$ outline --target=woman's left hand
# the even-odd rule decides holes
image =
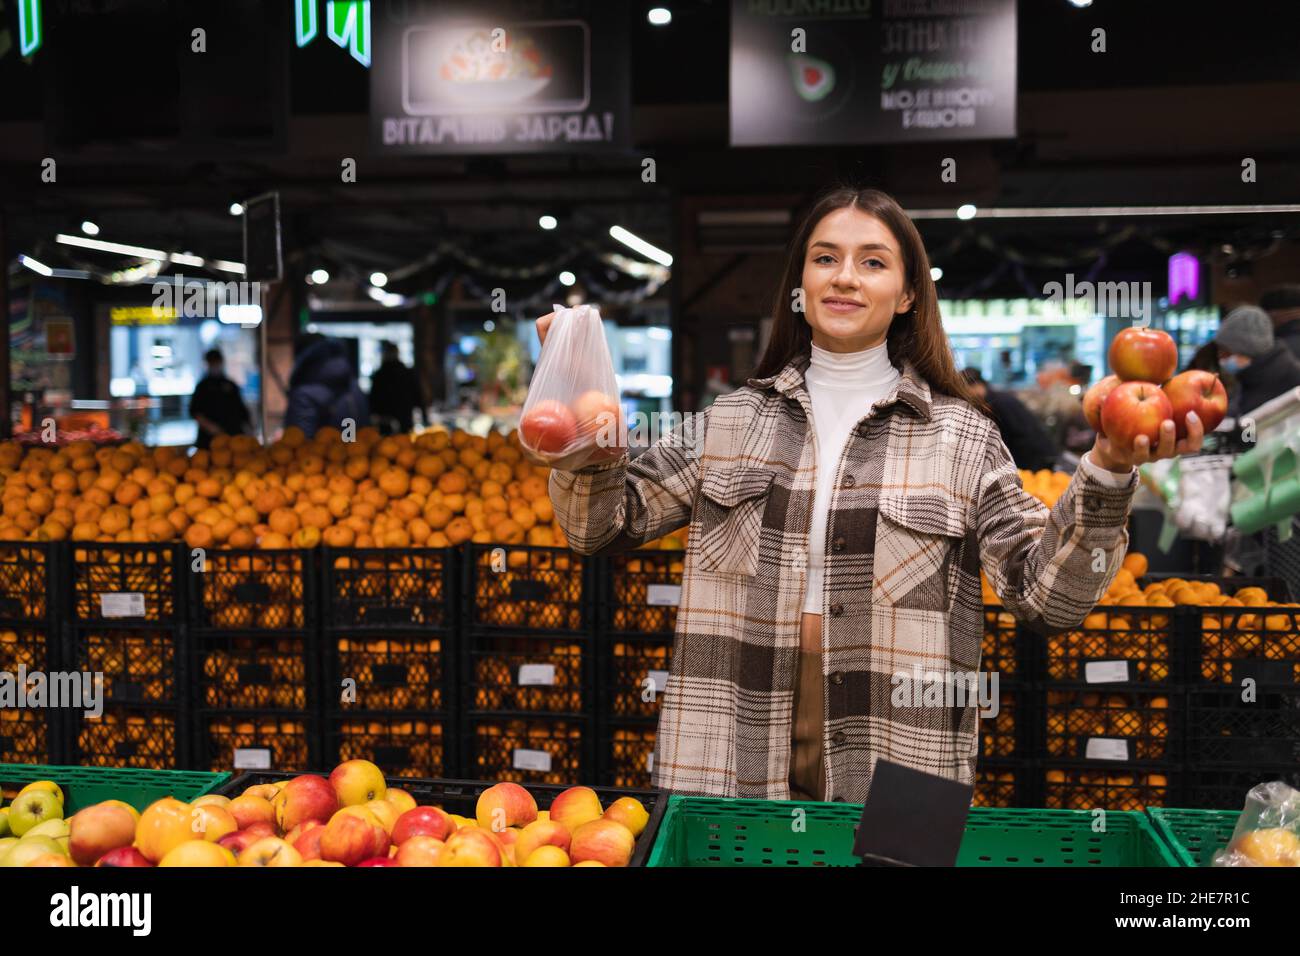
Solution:
[[[1186,415],[1187,433],[1185,438],[1177,441],[1175,423],[1169,418],[1162,423],[1157,446],[1153,450],[1147,436],[1142,435],[1137,438],[1132,448],[1124,448],[1102,436],[1098,436],[1091,452],[1093,463],[1114,472],[1125,472],[1136,466],[1154,461],[1197,452],[1202,448],[1204,434],[1203,423],[1193,411]]]

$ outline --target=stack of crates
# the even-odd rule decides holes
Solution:
[[[62,670],[63,647],[57,617],[61,610],[56,589],[59,580],[56,564],[62,552],[53,543],[13,542],[0,542],[0,672],[13,675],[15,699],[0,702],[0,763],[57,763],[63,759],[64,729],[68,713],[47,706],[31,706],[24,692],[20,700],[17,689],[29,686],[27,677],[37,672],[47,675]]]
[[[456,725],[454,666],[456,551],[449,549],[327,549],[322,555],[325,611],[321,629],[326,661],[322,694],[325,729],[324,766],[354,758],[372,760],[388,775],[420,778],[445,777],[455,765]]]
[[[168,543],[106,543],[72,542],[68,574],[71,611],[65,631],[65,659],[67,670],[91,673],[102,683],[103,714],[96,719],[71,710],[63,713],[69,724],[70,762],[86,766],[180,769],[192,765],[188,742],[187,660],[183,635],[183,613],[179,575],[180,546]]]
[[[976,773],[974,805],[984,807],[1021,807],[1031,805],[1029,791],[1032,781],[1027,762],[1030,748],[1031,662],[1028,655],[1029,642],[1013,615],[995,604],[984,607],[984,629],[981,658],[981,671],[988,676],[990,689],[993,675],[997,677],[996,714],[981,717],[979,722],[980,754]]]
[[[513,545],[469,544],[464,553],[459,677],[460,755],[465,775],[473,779],[558,784],[594,779],[595,640],[590,562],[565,548]]]
[[[600,566],[598,609],[600,637],[598,648],[597,762],[600,782],[608,787],[650,788],[658,716],[671,665],[678,604],[680,600],[685,555],[681,550],[646,550],[615,555]]]
[[[195,767],[216,771],[252,768],[302,768],[320,765],[320,662],[316,552],[310,549],[186,549],[183,554],[189,613],[188,628],[192,659]]]

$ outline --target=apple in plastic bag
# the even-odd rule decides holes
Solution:
[[[558,454],[570,447],[577,438],[577,422],[573,413],[564,403],[554,400],[544,400],[539,402],[524,415],[519,426],[520,437],[524,446],[540,453]]]
[[[616,399],[599,390],[589,390],[581,395],[571,406],[576,420],[578,434],[584,438],[593,437],[597,448],[593,450],[593,460],[618,457],[626,449],[627,443],[625,424],[620,406]]]

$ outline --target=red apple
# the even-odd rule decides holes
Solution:
[[[1123,381],[1144,381],[1160,384],[1168,380],[1175,372],[1178,360],[1176,344],[1167,333],[1156,329],[1130,327],[1117,334],[1110,345],[1108,357],[1112,371]]]
[[[520,423],[519,432],[522,444],[533,451],[551,454],[561,453],[574,443],[577,437],[577,422],[572,411],[560,401],[544,400],[539,402],[524,415]]]
[[[388,833],[373,813],[361,806],[348,806],[336,812],[324,829],[320,838],[321,858],[339,862],[352,866],[386,853],[390,844]]]
[[[224,835],[218,840],[218,844],[225,847],[238,857],[245,849],[262,839],[276,835],[275,828],[270,824],[263,821],[254,824],[244,829]]]
[[[314,775],[302,775],[290,779],[272,801],[276,811],[276,821],[281,833],[286,833],[303,823],[314,820],[325,824],[340,807],[339,796],[329,781],[322,777]]]
[[[1112,374],[1105,377],[1087,391],[1083,399],[1083,411],[1091,428],[1099,434],[1103,434],[1101,422],[1101,408],[1105,399],[1109,394],[1121,381],[1118,376]]]
[[[1226,415],[1228,404],[1227,392],[1216,374],[1202,370],[1189,370],[1176,376],[1164,385],[1163,389],[1170,402],[1178,438],[1183,438],[1187,436],[1186,414],[1194,411],[1200,419],[1207,434],[1215,429]]]
[[[420,806],[402,813],[397,819],[391,834],[392,842],[399,847],[410,838],[417,835],[430,836],[444,842],[456,829],[456,824],[447,813],[440,808],[429,806]]]
[[[400,865],[395,859],[387,857],[375,857],[356,864],[357,868],[368,867],[399,867]]]
[[[69,850],[72,860],[80,865],[90,866],[111,850],[130,846],[134,840],[136,823],[135,818],[126,810],[118,806],[101,803],[84,808],[74,815],[69,822]]]
[[[1173,416],[1171,403],[1162,390],[1153,383],[1144,381],[1128,381],[1116,386],[1103,403],[1101,416],[1104,434],[1120,448],[1132,449],[1138,435],[1147,435],[1152,450],[1157,446],[1162,423]]]
[[[572,408],[576,421],[578,435],[585,439],[589,438],[596,443],[596,451],[592,454],[595,459],[619,457],[627,447],[627,435],[626,424],[618,402],[612,397],[598,390],[592,390],[583,394],[573,403]]]
[[[94,865],[98,867],[150,867],[154,864],[132,845],[127,847],[120,847],[109,851],[99,858]]]
[[[436,865],[438,857],[444,845],[443,841],[427,835],[417,835],[407,839],[397,850],[396,854],[392,857],[397,864],[402,867],[431,867]]]
[[[317,821],[311,821],[298,830],[298,834],[293,840],[287,840],[299,853],[304,860],[320,859],[322,855],[321,850],[321,841],[325,831],[325,826]]]
[[[479,795],[476,805],[476,820],[480,828],[491,831],[500,831],[510,827],[528,824],[537,818],[538,808],[534,797],[521,785],[511,782],[494,784]]]

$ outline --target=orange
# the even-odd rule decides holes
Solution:
[[[379,486],[390,498],[399,498],[405,496],[409,489],[409,477],[407,473],[399,468],[393,467],[382,472],[378,480]]]
[[[297,513],[287,508],[281,507],[271,512],[267,521],[272,531],[287,537],[295,533],[300,528],[300,520]]]
[[[316,547],[322,540],[321,528],[309,525],[301,528],[291,538],[293,547],[306,549]]]
[[[444,473],[446,466],[442,459],[433,454],[425,454],[418,457],[415,464],[415,470],[418,475],[432,479],[437,478]]]
[[[435,531],[445,528],[453,517],[453,512],[444,505],[438,504],[429,506],[424,513],[425,519]]]
[[[313,528],[319,531],[329,526],[333,521],[333,516],[329,509],[321,505],[311,505],[302,513],[302,524],[306,527]]]
[[[280,532],[270,531],[262,536],[257,545],[263,549],[286,549],[290,547],[290,543],[288,537]]]
[[[345,525],[332,525],[324,530],[322,537],[324,544],[330,547],[341,548],[347,548],[352,546],[355,539],[355,533],[352,528]]]
[[[445,530],[446,536],[451,545],[458,545],[468,540],[474,533],[472,526],[467,519],[458,516],[448,523]]]
[[[184,542],[191,548],[211,548],[215,542],[211,527],[201,522],[197,522],[190,525],[184,535]]]
[[[468,485],[465,475],[462,473],[453,471],[442,474],[439,478],[437,488],[445,494],[455,494],[462,493],[467,489]]]

